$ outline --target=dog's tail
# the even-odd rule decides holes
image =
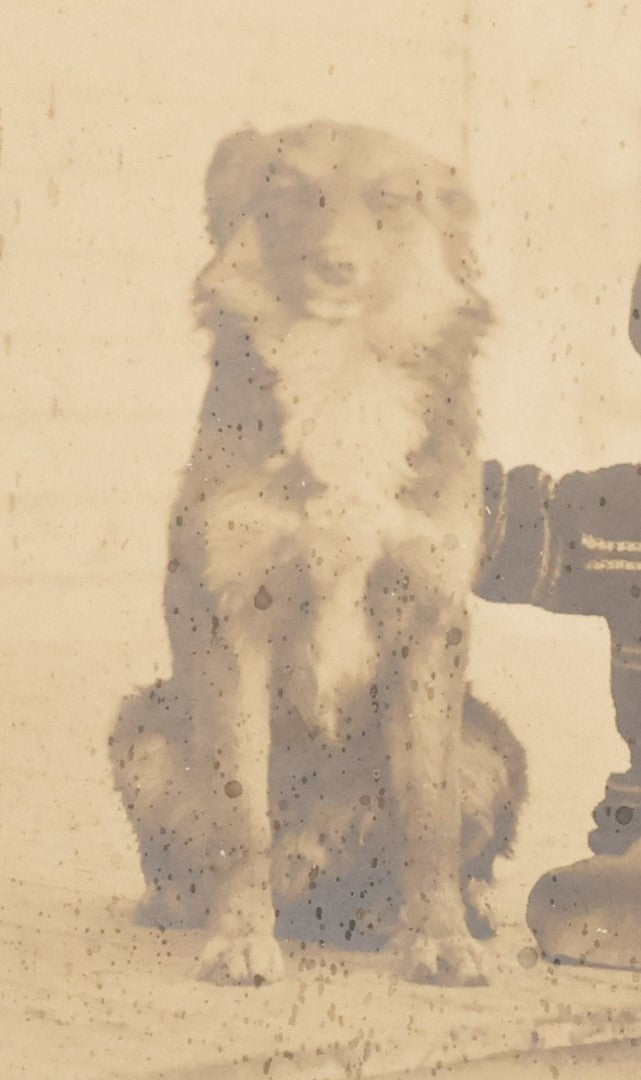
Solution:
[[[527,796],[527,773],[525,752],[503,718],[490,707],[469,694],[465,707],[463,728],[462,772],[461,783],[463,817],[462,840],[462,854],[465,871],[471,876],[488,882],[492,881],[494,861],[497,855],[510,856],[516,835],[519,812]]]

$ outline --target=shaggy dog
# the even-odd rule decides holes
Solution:
[[[201,973],[214,981],[258,982],[280,978],[284,964],[277,937],[299,933],[370,946],[395,932],[408,976],[419,980],[470,983],[481,979],[478,949],[470,934],[489,931],[472,883],[491,879],[494,855],[508,849],[525,776],[520,748],[497,716],[469,697],[466,680],[467,602],[479,560],[484,507],[470,366],[490,315],[478,292],[468,239],[471,205],[450,170],[404,143],[378,131],[317,123],[264,136],[251,129],[227,138],[216,151],[207,179],[208,216],[215,255],[196,286],[200,323],[214,332],[213,372],[191,458],[172,515],[165,612],[175,662],[172,678],[125,702],[111,741],[116,778],[139,838],[148,891],[139,914],[161,925],[206,922],[209,932]]]

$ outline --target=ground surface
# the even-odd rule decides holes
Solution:
[[[136,631],[136,643],[146,641],[147,656],[107,638],[111,624],[104,620],[101,640],[4,643],[0,664],[6,721],[3,730],[4,767],[0,779],[0,842],[4,856],[0,878],[0,1073],[2,1080],[255,1080],[324,1080],[462,1075],[468,1080],[555,1075],[552,1068],[584,1080],[600,1075],[637,1076],[639,1051],[629,1040],[641,1035],[641,978],[631,973],[550,967],[539,960],[530,967],[532,942],[523,919],[526,892],[540,871],[583,854],[576,816],[589,823],[588,808],[595,800],[571,754],[566,754],[566,782],[551,784],[549,755],[539,766],[531,727],[543,714],[547,732],[560,728],[565,703],[542,714],[539,682],[514,678],[516,690],[507,710],[529,751],[532,799],[523,821],[514,861],[499,866],[498,913],[506,928],[488,948],[488,988],[450,991],[410,985],[394,974],[388,958],[288,944],[288,979],[277,987],[218,989],[194,979],[202,936],[142,929],[133,924],[132,911],[142,886],[134,840],[112,786],[105,743],[120,692],[131,687],[140,668],[152,670],[157,638]],[[535,653],[537,637],[517,654]],[[582,687],[577,676],[567,694],[577,695]],[[606,767],[599,767],[593,785],[596,792]],[[567,669],[568,647],[559,660]]]
[[[60,888],[54,891],[16,880],[3,883],[2,915],[0,1028],[11,1035],[0,1044],[0,1075],[6,1080],[134,1080],[207,1080],[302,1077],[317,1080],[351,1077],[458,1075],[469,1077],[555,1075],[552,1066],[582,1079],[612,1072],[626,1077],[641,1055],[633,1040],[641,1034],[641,976],[630,973],[552,967],[534,958],[526,930],[507,929],[488,949],[489,988],[450,990],[410,985],[393,972],[386,956],[331,952],[287,942],[288,978],[280,986],[223,990],[194,980],[196,958],[202,939],[199,934],[141,929],[133,925],[129,903]]]

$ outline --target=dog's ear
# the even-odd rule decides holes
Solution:
[[[243,218],[239,216],[239,224],[219,246],[215,256],[199,277],[199,287],[207,297],[214,297],[216,307],[235,313],[250,322],[257,317],[264,323],[279,313],[279,304],[277,298],[278,286],[266,271],[264,256],[257,237],[255,222],[250,214]]]
[[[436,200],[444,216],[453,224],[468,228],[473,224],[477,216],[477,209],[466,182],[466,177],[462,177],[456,169],[442,167],[439,174],[435,179],[435,188]]]
[[[480,290],[482,275],[477,254],[472,241],[472,232],[478,217],[477,206],[468,189],[467,178],[456,170],[444,166],[437,176],[435,186],[436,203],[438,207],[436,219],[441,230],[441,240],[444,259],[452,277],[469,290],[469,298],[465,305],[468,315],[473,316],[475,330],[480,333],[496,320],[491,306]]]
[[[468,191],[464,180],[455,170],[443,167],[435,179],[435,221],[440,232],[443,252],[445,260],[452,277],[456,280],[473,287],[478,283],[479,276],[477,268],[478,261],[471,242],[471,233],[477,217],[476,205]]]
[[[265,182],[268,153],[268,139],[253,127],[238,131],[224,139],[218,146],[208,170],[205,183],[206,207],[209,234],[216,244],[224,246],[237,230],[253,201],[261,183]]]

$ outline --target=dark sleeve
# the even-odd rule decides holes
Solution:
[[[641,594],[641,465],[621,464],[589,472],[573,472],[554,484],[549,476],[534,466],[527,465],[505,472],[497,461],[485,465],[485,550],[475,591],[483,598],[500,602],[533,604],[559,612],[614,616],[629,608],[631,595]]]
[[[489,461],[484,467],[485,523],[485,543],[479,578],[476,585],[477,594],[488,600],[512,603],[532,603],[541,590],[549,571],[549,506],[554,484],[543,471],[532,465],[520,466],[506,473],[498,461]]]

